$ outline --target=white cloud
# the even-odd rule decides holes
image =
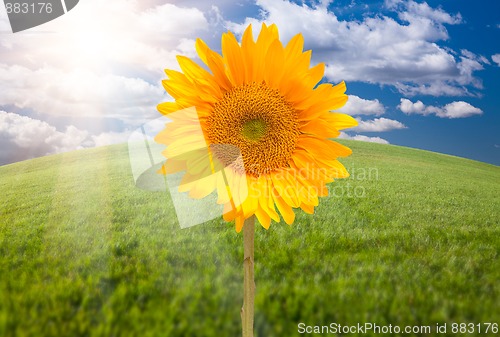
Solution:
[[[196,8],[192,8],[178,7],[172,4],[166,3],[168,4],[159,4],[153,8],[149,8],[140,14],[138,21],[142,27],[141,31],[168,33],[171,37],[176,35],[180,37],[188,36],[200,29],[207,29],[208,22],[202,11]],[[109,17],[109,12],[105,14]]]
[[[406,7],[407,12],[401,12],[400,16],[403,20],[408,21],[415,20],[416,18],[423,19],[423,18],[432,20],[434,22],[439,23],[454,24],[458,24],[462,22],[462,18],[460,14],[455,15],[451,15],[443,10],[439,8],[435,9],[429,6],[426,2],[419,3],[412,1],[405,2],[401,1],[399,3],[400,7]]]
[[[392,130],[403,129],[408,128],[404,124],[398,121],[390,119],[384,118],[375,118],[377,119],[365,121],[361,120],[358,121],[359,123],[355,130],[358,132],[384,132]]]
[[[346,133],[342,132],[341,133],[338,138],[345,139],[349,139],[362,141],[369,142],[384,144],[388,144],[390,143],[386,140],[380,137],[371,137],[363,135],[356,135],[352,136]]]
[[[104,132],[109,124],[112,129],[131,129],[148,119],[159,116],[155,105],[169,99],[159,81],[165,77],[164,68],[179,69],[175,55],[180,54],[191,56],[195,54],[194,37],[205,35],[211,38],[215,30],[210,18],[214,9],[202,10],[194,7],[182,6],[156,1],[87,0],[80,2],[76,8],[60,18],[26,31],[12,34],[6,13],[0,9],[0,108],[13,110],[22,113],[36,114],[40,120],[9,114],[9,123],[1,126],[0,143],[1,148],[0,163],[11,162],[49,154],[73,150],[80,147],[98,146],[126,140],[126,132]],[[91,134],[83,129],[87,128],[89,119],[103,124],[94,126],[101,134]],[[73,124],[66,129],[56,127],[41,120],[48,120],[57,125]],[[4,129],[8,124],[12,129]]]
[[[407,96],[421,95],[440,96],[452,96],[471,95],[470,91],[466,87],[458,85],[451,85],[445,82],[441,81],[436,81],[432,83],[427,85],[413,85],[398,83],[395,86],[399,92]]]
[[[399,109],[406,114],[420,114],[425,115],[427,114],[425,105],[420,101],[418,101],[414,103],[407,99],[402,98],[400,101]]]
[[[349,95],[347,103],[338,111],[344,113],[351,115],[381,115],[385,113],[385,107],[380,103],[378,99],[370,100],[364,99],[359,97],[355,95]]]
[[[208,33],[210,26],[203,12],[196,8],[179,7],[172,4],[164,4],[142,9],[137,1],[103,0],[87,0],[79,3],[78,7],[61,17],[36,28],[15,34],[3,34],[0,38],[0,46],[10,45],[11,61],[31,69],[35,69],[45,64],[67,70],[79,67],[90,68],[100,74],[106,73],[110,70],[117,72],[132,70],[153,73],[163,77],[161,73],[164,66],[176,65],[175,56],[179,50],[178,46],[186,39],[190,39],[202,33]],[[2,55],[2,61],[6,63],[6,55]]]
[[[480,63],[487,64],[491,64],[488,60],[487,58],[482,55],[478,55],[466,49],[462,49],[461,52],[461,54],[465,57],[469,59],[478,61]]]
[[[483,113],[481,109],[475,107],[466,102],[462,101],[457,101],[448,104],[444,106],[443,111],[444,111],[441,117],[452,118],[461,118],[468,117],[476,115],[480,115]]]
[[[500,68],[500,54],[495,54],[491,56],[492,61],[496,63],[498,67],[499,66]]]
[[[64,16],[36,28],[15,34],[5,33],[0,36],[0,106],[12,106],[37,112],[42,115],[63,116],[96,116],[118,118],[128,123],[140,124],[145,117],[157,116],[156,104],[169,99],[159,81],[164,77],[163,68],[178,68],[175,56],[179,54],[194,56],[195,50],[193,38],[201,34],[211,34],[210,24],[202,11],[196,8],[187,8],[170,4],[142,7],[135,1],[101,0],[87,0],[79,3],[77,7]],[[0,29],[4,28],[6,16],[0,17]]]
[[[44,67],[34,71],[18,65],[8,66],[0,63],[0,102],[24,109],[29,108],[47,115],[60,116],[90,116],[113,117],[138,122],[148,116],[153,116],[157,114],[155,106],[164,98],[164,92],[162,88],[148,83],[142,79],[108,74],[100,75],[85,69],[75,69],[67,72],[53,67]]]
[[[283,0],[257,0],[257,4],[262,8],[261,18],[247,18],[243,24],[228,22],[227,26],[240,34],[249,23],[253,23],[256,30],[260,29],[260,22],[276,23],[280,29],[281,36],[286,40],[299,32],[304,35],[307,48],[312,48],[315,62],[326,62],[326,75],[328,79],[336,82],[343,80],[392,85],[405,94],[454,95],[464,95],[471,94],[470,89],[479,90],[482,83],[474,76],[475,72],[482,69],[480,62],[462,55],[456,58],[452,52],[438,45],[438,41],[443,41],[449,38],[445,25],[457,24],[462,22],[460,15],[452,15],[440,9],[433,9],[426,3],[417,3],[413,1],[393,1],[390,9],[399,13],[399,21],[387,16],[366,17],[361,21],[343,21],[323,6],[310,7],[304,4],[301,5]],[[444,84],[450,88],[441,91],[433,89]]]
[[[0,164],[4,164],[8,162],[23,160],[54,153],[69,151],[81,148],[81,144],[88,136],[88,132],[80,130],[73,126],[68,126],[64,132],[59,131],[54,127],[45,122],[25,116],[21,116],[17,114],[0,111],[0,143],[2,143],[2,150],[0,153]]]
[[[104,132],[97,135],[95,135],[91,136],[91,141],[90,146],[93,146],[97,147],[114,144],[119,144],[123,143],[127,141],[130,135],[130,132]]]
[[[59,131],[52,125],[47,122],[14,113],[4,111],[0,111],[0,144],[2,144],[2,151],[0,151],[0,165],[47,155],[52,154],[72,151],[85,148],[101,146],[125,142],[128,138],[130,132],[104,132],[97,135],[90,135],[87,131],[79,129],[73,125],[67,126],[64,131]]]
[[[466,102],[462,101],[457,101],[447,104],[442,107],[431,106],[427,106],[420,101],[414,103],[407,99],[402,98],[399,106],[398,106],[401,111],[406,114],[413,114],[428,115],[433,114],[439,117],[444,118],[463,118],[472,116],[476,115],[480,115],[483,113],[481,109],[477,108]]]

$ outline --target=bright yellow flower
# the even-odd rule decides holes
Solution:
[[[351,155],[351,149],[329,139],[339,136],[340,130],[357,125],[357,121],[348,115],[331,112],[342,107],[347,101],[345,82],[335,85],[327,83],[318,84],[324,75],[324,63],[310,68],[311,50],[303,52],[303,37],[299,33],[284,47],[279,39],[277,26],[263,24],[258,38],[254,42],[251,25],[246,29],[240,45],[231,32],[222,35],[222,55],[213,51],[199,38],[196,43],[198,55],[210,71],[183,56],[177,56],[182,72],[165,70],[169,79],[163,81],[164,88],[176,101],[159,104],[158,110],[174,120],[156,138],[157,142],[168,145],[163,153],[167,158],[163,174],[186,170],[180,190],[188,191],[193,198],[203,198],[217,189],[218,203],[224,204],[224,220],[229,221],[235,220],[237,232],[241,230],[245,219],[255,214],[261,225],[268,229],[271,219],[280,222],[279,212],[287,224],[292,224],[295,217],[293,208],[299,208],[312,215],[320,197],[328,194],[326,184],[337,178],[348,177],[348,172],[336,158]]]

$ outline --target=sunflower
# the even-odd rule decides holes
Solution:
[[[168,79],[163,81],[164,88],[176,101],[158,104],[158,111],[174,120],[155,138],[157,142],[168,146],[163,153],[167,159],[161,173],[185,172],[179,189],[194,198],[202,198],[217,190],[218,203],[224,205],[223,217],[227,221],[235,220],[237,232],[241,231],[245,219],[255,215],[263,227],[269,228],[271,219],[279,223],[281,216],[287,224],[293,224],[295,217],[294,208],[299,208],[312,215],[319,198],[328,194],[326,184],[349,175],[337,158],[351,155],[351,149],[329,139],[339,136],[340,130],[357,125],[357,121],[348,115],[331,112],[342,107],[347,101],[345,82],[335,85],[328,83],[317,84],[323,79],[325,67],[323,63],[310,67],[311,51],[303,51],[303,38],[301,34],[295,35],[285,47],[280,41],[277,26],[263,24],[256,41],[253,37],[251,25],[246,29],[240,43],[230,31],[222,35],[222,55],[212,51],[200,38],[196,42],[196,50],[206,69],[183,55],[177,57],[182,72],[166,70]]]

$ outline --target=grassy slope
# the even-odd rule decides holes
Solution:
[[[165,193],[141,191],[135,188],[129,170],[126,146],[114,146],[41,158],[0,168],[0,336],[238,336],[240,327],[239,311],[242,301],[242,237],[219,219],[204,225],[182,230],[178,227],[169,198]],[[298,212],[295,225],[274,224],[268,232],[259,227],[256,236],[256,329],[259,336],[297,336],[297,323],[316,324],[369,322],[398,325],[433,325],[437,322],[500,322],[500,199],[500,167],[463,159],[400,147],[349,141],[342,141],[353,148],[355,154],[343,161],[353,174],[350,178],[333,184],[331,197],[322,199],[314,217]]]

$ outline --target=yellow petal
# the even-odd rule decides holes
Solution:
[[[196,83],[199,89],[203,90],[210,94],[207,96],[210,101],[211,95],[214,99],[213,102],[215,102],[222,98],[222,94],[218,85],[212,75],[200,66],[190,59],[186,57],[182,56],[177,56],[178,63],[186,76],[188,78],[194,83]]]
[[[271,219],[269,215],[264,210],[259,207],[258,209],[257,207],[255,214],[259,222],[265,229],[269,229]]]
[[[300,56],[302,53],[304,44],[304,40],[302,34],[299,33],[293,37],[292,37],[285,48],[285,55],[287,59],[287,60],[291,60],[296,57]]]
[[[192,86],[193,85],[180,82],[177,82],[173,80],[162,80],[162,85],[167,92],[169,94],[174,98],[181,97],[185,94],[191,95],[193,90]]]
[[[294,191],[294,186],[289,184],[285,170],[281,170],[271,174],[272,183],[276,192],[284,199],[286,203],[293,207],[298,207],[300,203],[299,202],[295,192]]]
[[[319,204],[317,186],[315,186],[314,181],[304,176],[297,172],[296,171],[295,178],[299,184],[297,189],[299,197],[301,204],[305,203],[311,205],[317,206]]]
[[[286,59],[284,67],[285,67],[286,77],[289,80],[294,80],[298,83],[305,87],[309,86],[309,89],[313,89],[313,86],[311,86],[306,82],[304,82],[309,73],[309,69],[312,53],[310,49],[302,54],[301,52],[298,56],[288,59]],[[295,97],[291,96],[292,102],[297,102],[302,101]],[[287,94],[293,88],[289,88],[283,92]]]
[[[166,163],[163,166],[163,167],[164,174],[171,174],[179,172],[187,170],[186,169],[186,162],[184,161],[178,161],[174,159],[167,159]]]
[[[313,95],[311,95],[306,99],[296,105],[296,109],[304,109],[299,114],[299,120],[318,118],[317,117],[326,111],[339,109],[341,107],[347,102],[347,95],[340,92],[345,90],[345,84],[342,82],[336,86],[332,86],[331,84],[327,83],[319,85],[314,91]]]
[[[210,50],[210,48],[206,45],[204,41],[197,37],[195,45],[196,51],[201,60],[207,65],[208,65],[207,55]]]
[[[189,196],[192,198],[197,199],[201,199],[207,196],[214,191],[215,187],[215,176],[211,175],[204,178],[197,180],[193,185],[189,192]]]
[[[301,132],[319,136],[321,137],[328,138],[338,137],[341,133],[336,129],[334,124],[321,119],[314,119],[299,123],[301,124],[300,128]]]
[[[255,47],[255,43],[253,37],[252,25],[250,24],[245,31],[242,37],[241,47],[243,55],[246,68],[246,80],[249,81],[252,79],[253,73],[253,62]]]
[[[342,130],[344,129],[353,127],[358,125],[358,124],[357,120],[350,116],[345,114],[339,113],[330,112],[323,114],[320,118],[331,124],[338,130]]]
[[[237,211],[233,204],[231,202],[227,202],[229,203],[224,204],[223,211],[223,216],[224,220],[228,222],[234,220],[237,214]]]
[[[272,185],[268,181],[267,177],[261,174],[257,180],[259,191],[260,196],[258,200],[260,208],[270,216],[274,221],[279,222],[280,220],[279,214],[275,210],[274,202],[271,196],[271,190],[268,185]]]
[[[289,204],[284,201],[284,199],[279,196],[275,195],[274,194],[273,198],[280,213],[287,224],[290,225],[294,222],[295,216],[295,214]]]
[[[335,159],[335,158],[348,156],[353,152],[349,148],[336,142],[327,139],[323,139],[312,136],[306,135],[300,135],[297,143],[297,147],[305,150],[310,153],[314,157],[319,156],[319,157]]]
[[[165,115],[167,115],[173,112],[175,112],[182,109],[176,102],[164,102],[157,105],[157,110],[161,113]]]
[[[255,183],[256,185],[257,181],[256,178],[247,176],[246,178],[247,182],[247,194],[242,205],[243,215],[247,218],[254,214],[255,213],[258,206],[258,200],[259,196],[257,195],[253,185]]]
[[[196,48],[200,57],[211,70],[215,80],[220,87],[225,91],[229,90],[232,86],[226,74],[225,69],[224,61],[221,55],[211,50],[201,39],[197,39]]]
[[[280,41],[275,39],[270,46],[267,52],[265,60],[265,75],[264,77],[266,82],[270,87],[275,89],[279,89],[284,73],[284,66],[283,68],[285,58],[284,49]]]
[[[164,70],[170,81],[183,83],[184,84],[189,86],[193,84],[192,83],[186,76],[186,75],[178,71],[169,69],[166,69]]]
[[[217,185],[217,190],[218,196],[217,203],[220,204],[225,204],[229,202],[230,200],[230,196],[227,185],[226,184],[221,171],[220,171],[216,173],[217,179],[216,183]]]
[[[268,50],[271,45],[274,41],[278,39],[278,33],[277,29],[275,25],[269,27],[263,22],[262,27],[256,42],[252,60],[253,74],[251,81],[257,82],[259,83],[265,79],[265,61]]]
[[[228,76],[231,81],[232,85],[238,86],[244,84],[245,80],[245,75],[246,71],[242,53],[241,48],[233,34],[229,32],[222,35],[222,51],[224,60],[228,67]]]
[[[240,233],[244,225],[244,221],[245,219],[242,215],[236,217],[235,222],[236,232]]]
[[[314,206],[305,204],[304,203],[300,205],[300,208],[305,212],[309,214],[314,214]]]
[[[324,75],[325,68],[325,64],[324,63],[320,63],[315,66],[310,69],[309,68],[307,79],[307,85],[313,87],[319,82],[320,82]]]

